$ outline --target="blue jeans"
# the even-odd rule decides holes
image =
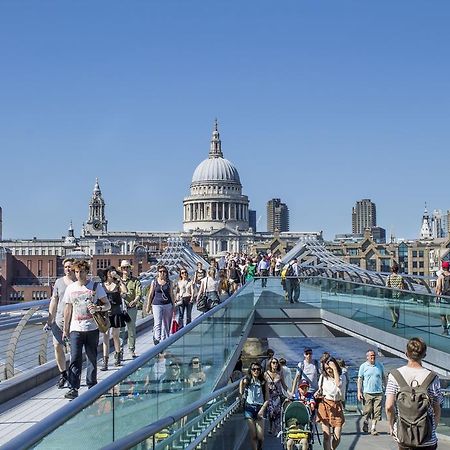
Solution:
[[[91,331],[84,332],[74,331],[70,332],[71,360],[68,371],[68,379],[70,387],[78,390],[80,386],[82,367],[82,351],[84,346],[87,359],[86,383],[89,388],[97,384],[97,350],[99,338],[99,329]]]
[[[191,298],[189,297],[183,297],[182,299],[182,303],[179,307],[179,313],[178,322],[181,329],[184,325],[184,315],[186,311],[186,325],[190,323],[192,319],[192,311],[193,305],[191,302]]]

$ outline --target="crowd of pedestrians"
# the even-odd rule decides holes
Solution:
[[[269,435],[281,436],[283,428],[290,424],[282,423],[283,412],[291,401],[296,400],[302,402],[308,409],[311,419],[311,432],[319,423],[322,430],[322,442],[324,450],[334,450],[340,445],[342,429],[345,423],[345,403],[349,382],[345,360],[335,358],[328,352],[324,352],[318,360],[313,357],[313,350],[308,346],[303,353],[303,357],[295,367],[295,377],[291,378],[292,370],[286,366],[286,361],[284,357],[277,358],[273,349],[268,349],[264,357],[251,363],[248,373],[240,382],[240,394],[244,412],[244,417],[247,423],[252,450],[259,450],[263,448],[265,419],[267,419]],[[385,400],[386,415],[390,433],[398,445],[399,450],[436,450],[437,446],[436,426],[439,422],[443,400],[439,377],[433,372],[421,366],[426,353],[427,346],[421,338],[411,338],[406,347],[407,364],[387,376],[383,364],[377,361],[377,353],[371,348],[366,353],[366,361],[360,365],[357,378],[357,400],[361,403],[362,415],[362,425],[359,432],[366,435],[379,436],[377,425],[382,419],[382,406]],[[309,449],[308,439],[301,439],[300,448]],[[294,440],[286,440],[286,449],[294,448]]]
[[[253,258],[240,254],[228,255],[218,260],[211,260],[207,270],[199,262],[191,278],[188,269],[181,267],[174,279],[169,276],[169,270],[163,265],[157,266],[157,274],[149,286],[144,302],[141,282],[132,275],[132,266],[128,260],[123,260],[118,270],[112,266],[97,272],[100,282],[88,278],[90,267],[87,261],[64,260],[64,276],[55,281],[46,328],[52,331],[56,362],[60,373],[57,388],[69,387],[65,398],[72,399],[77,398],[81,380],[82,357],[83,349],[87,358],[86,385],[91,389],[97,382],[97,348],[101,336],[103,345],[103,362],[99,370],[108,370],[110,337],[114,343],[114,366],[121,366],[125,345],[133,359],[136,355],[136,320],[139,307],[154,317],[153,340],[155,345],[192,321],[193,308],[206,298],[207,309],[212,308],[234,293],[242,285],[259,275],[263,288],[267,283],[267,276],[278,275],[283,278],[288,301],[295,303],[299,297],[299,266],[295,258],[283,268],[280,261],[263,255]],[[240,389],[253,450],[261,449],[264,437],[264,418],[268,419],[268,434],[278,435],[283,426],[282,419],[284,401],[298,400],[306,405],[315,421],[321,425],[324,450],[335,450],[340,444],[349,379],[345,361],[324,352],[318,361],[314,358],[312,348],[306,347],[293,377],[284,357],[277,357],[272,349],[268,349],[264,358],[251,364],[247,375],[241,379]],[[387,377],[375,351],[369,348],[365,360],[359,368],[357,380],[357,399],[362,405],[362,433],[378,436],[377,424],[382,420],[383,399],[386,395],[386,411],[390,432],[398,442],[401,450],[419,448],[433,450],[437,448],[436,427],[439,421],[442,395],[438,376],[421,365],[426,353],[426,344],[419,337],[408,341],[406,352],[409,363]],[[183,373],[180,361],[175,358],[168,360],[162,352],[147,375],[144,390],[156,389],[160,392],[171,392],[205,383],[206,377],[199,357],[193,357],[189,365],[189,373]],[[430,417],[409,443],[403,430],[404,423],[418,423],[411,411],[416,405],[404,409],[402,391],[411,392],[411,388],[426,398],[423,417]],[[448,266],[444,261],[442,274],[438,280],[436,291],[438,295],[448,295],[450,280]],[[395,265],[386,283],[389,287],[402,288],[402,280]],[[394,328],[400,318],[394,289],[390,307]],[[110,325],[109,329],[100,334],[97,314],[107,314]],[[235,380],[242,374],[242,358],[233,372]],[[65,351],[70,344],[70,365],[66,367]],[[444,330],[448,329],[447,316],[442,316]],[[288,449],[294,444],[287,442]]]

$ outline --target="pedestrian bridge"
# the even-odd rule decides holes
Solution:
[[[45,449],[74,448],[129,448],[139,444],[141,448],[193,448],[201,442],[225,432],[227,437],[236,435],[236,427],[242,431],[242,421],[232,421],[236,410],[236,386],[227,384],[243,345],[249,336],[294,336],[300,339],[318,332],[353,336],[375,345],[381,350],[401,356],[410,337],[422,336],[429,346],[425,364],[447,377],[450,369],[449,337],[441,334],[440,315],[450,313],[446,304],[436,304],[433,296],[426,292],[402,291],[399,299],[392,299],[394,290],[377,285],[313,275],[304,277],[301,284],[300,303],[292,305],[286,302],[279,278],[268,278],[265,288],[259,279],[247,284],[233,296],[174,335],[143,354],[73,401],[67,404],[4,445],[4,449],[41,448]],[[199,357],[207,374],[205,383],[193,386],[182,386],[169,383],[163,388],[151,383],[149,375],[162,357],[168,362],[174,362],[187,370],[192,356]],[[394,301],[400,312],[399,327],[393,329],[390,311]],[[441,428],[450,435],[448,398],[442,419],[448,423]],[[237,440],[230,448],[239,448]],[[219,431],[211,437],[212,430]],[[233,432],[229,429],[234,422]]]

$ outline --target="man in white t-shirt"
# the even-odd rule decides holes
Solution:
[[[82,351],[84,347],[88,362],[87,368],[86,383],[89,389],[97,383],[97,351],[99,336],[99,331],[92,314],[97,311],[108,311],[111,307],[103,287],[99,284],[87,279],[90,267],[88,261],[75,261],[72,266],[77,280],[66,288],[63,300],[65,304],[64,315],[64,325],[63,340],[70,336],[71,360],[68,372],[68,381],[71,389],[65,394],[65,398],[72,399],[77,398],[80,385],[82,366]]]
[[[441,390],[439,377],[433,373],[429,378],[431,371],[422,366],[422,360],[426,355],[427,344],[420,338],[413,338],[408,341],[406,352],[408,363],[397,370],[408,386],[420,386],[426,379],[432,380],[428,386],[427,392],[432,404],[427,412],[431,420],[431,432],[429,438],[419,446],[411,446],[410,442],[403,442],[401,437],[399,437],[397,425],[398,419],[396,416],[396,396],[399,391],[398,374],[389,373],[386,389],[386,402],[385,406],[391,434],[397,442],[399,450],[437,450],[437,442],[436,427],[439,422],[441,414],[441,407],[443,403],[443,396]],[[414,434],[408,430],[406,434],[410,437]]]
[[[292,385],[291,391],[296,392],[297,383],[302,379],[306,379],[309,383],[309,388],[308,392],[314,393],[318,388],[319,366],[317,360],[313,359],[313,352],[311,348],[308,347],[304,349],[304,360],[299,362],[297,368],[297,372]]]

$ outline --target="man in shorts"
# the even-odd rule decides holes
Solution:
[[[49,306],[49,311],[46,329],[51,329],[53,336],[53,342],[56,362],[60,373],[60,377],[57,383],[57,387],[60,389],[66,385],[67,377],[65,347],[65,343],[62,338],[64,325],[64,304],[63,300],[66,287],[75,281],[75,276],[72,267],[74,259],[70,258],[63,259],[64,276],[57,279],[53,288],[53,292]]]

